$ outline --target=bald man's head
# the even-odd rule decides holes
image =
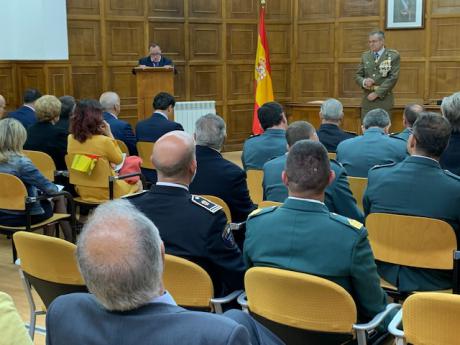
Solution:
[[[158,173],[158,180],[189,184],[193,177],[196,169],[195,148],[195,143],[193,137],[187,133],[182,131],[173,131],[164,135],[157,141],[155,143],[152,155],[152,161]]]
[[[1,95],[0,96],[0,118],[2,118],[5,112],[5,108],[6,104],[5,98]]]
[[[107,92],[104,92],[100,97],[99,102],[100,102],[102,106],[104,111],[110,112],[116,114],[117,116],[120,110],[120,99],[117,93],[110,91]]]

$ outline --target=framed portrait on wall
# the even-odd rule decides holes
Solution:
[[[424,0],[386,0],[386,29],[415,29],[424,27]]]

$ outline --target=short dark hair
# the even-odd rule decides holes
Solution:
[[[42,95],[39,90],[33,88],[29,88],[24,91],[23,102],[26,103],[31,103],[35,101],[42,96]]]
[[[174,107],[176,102],[174,97],[168,93],[164,92],[160,92],[154,97],[153,102],[153,108],[156,109],[161,110],[165,110],[170,106]]]
[[[384,109],[378,108],[370,111],[364,116],[363,123],[364,128],[367,129],[371,127],[375,127],[384,128],[391,124],[389,115]]]
[[[59,99],[61,103],[61,107],[60,118],[64,119],[68,119],[73,110],[75,106],[75,100],[73,96],[71,96],[65,95],[67,96],[61,96]]]
[[[420,105],[415,103],[410,103],[405,106],[404,113],[403,113],[406,120],[408,124],[412,127],[414,123],[417,119],[420,113],[420,112],[424,111],[424,107]]]
[[[286,138],[287,144],[291,147],[298,141],[308,139],[315,133],[315,128],[309,123],[305,121],[295,121],[289,125],[286,131]]]
[[[282,105],[276,102],[267,102],[261,106],[258,110],[258,118],[260,123],[263,130],[265,130],[269,128],[280,124],[282,120],[282,115],[284,111]]]
[[[448,120],[444,117],[437,113],[429,112],[421,112],[419,115],[413,126],[413,135],[416,140],[416,148],[423,153],[432,157],[440,157],[449,143],[451,132],[451,126]]]
[[[159,47],[160,47],[159,44],[155,43],[157,42],[152,42],[149,44],[149,48],[154,47],[152,48]]]
[[[307,192],[311,192],[315,194],[322,193],[328,185],[330,170],[330,164],[327,152],[324,146],[318,142],[310,140],[300,140],[292,146],[287,156],[286,169],[285,171],[288,178],[289,183],[288,187],[289,191],[298,193]]]

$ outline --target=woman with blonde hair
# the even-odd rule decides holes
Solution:
[[[26,130],[20,122],[12,118],[0,119],[0,172],[13,175],[19,178],[24,184],[30,197],[35,197],[41,193],[53,195],[51,194],[58,192],[58,187],[44,177],[28,158],[24,156],[22,150],[27,137]],[[47,219],[53,215],[53,206],[51,202],[47,200],[42,200],[33,204],[30,211],[32,218],[32,224],[38,223]],[[0,209],[0,224],[10,226],[23,226],[27,223],[24,211],[15,211]],[[65,199],[61,196],[56,198],[55,205],[55,211],[61,213],[66,213]],[[69,222],[64,221],[60,223],[66,239],[71,240],[71,228]]]

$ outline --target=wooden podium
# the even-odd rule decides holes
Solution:
[[[133,70],[136,75],[137,83],[137,109],[138,121],[142,120],[150,116],[153,112],[153,107],[152,105],[154,96],[160,92],[166,92],[172,95],[174,94],[174,68],[154,67],[135,67]]]

